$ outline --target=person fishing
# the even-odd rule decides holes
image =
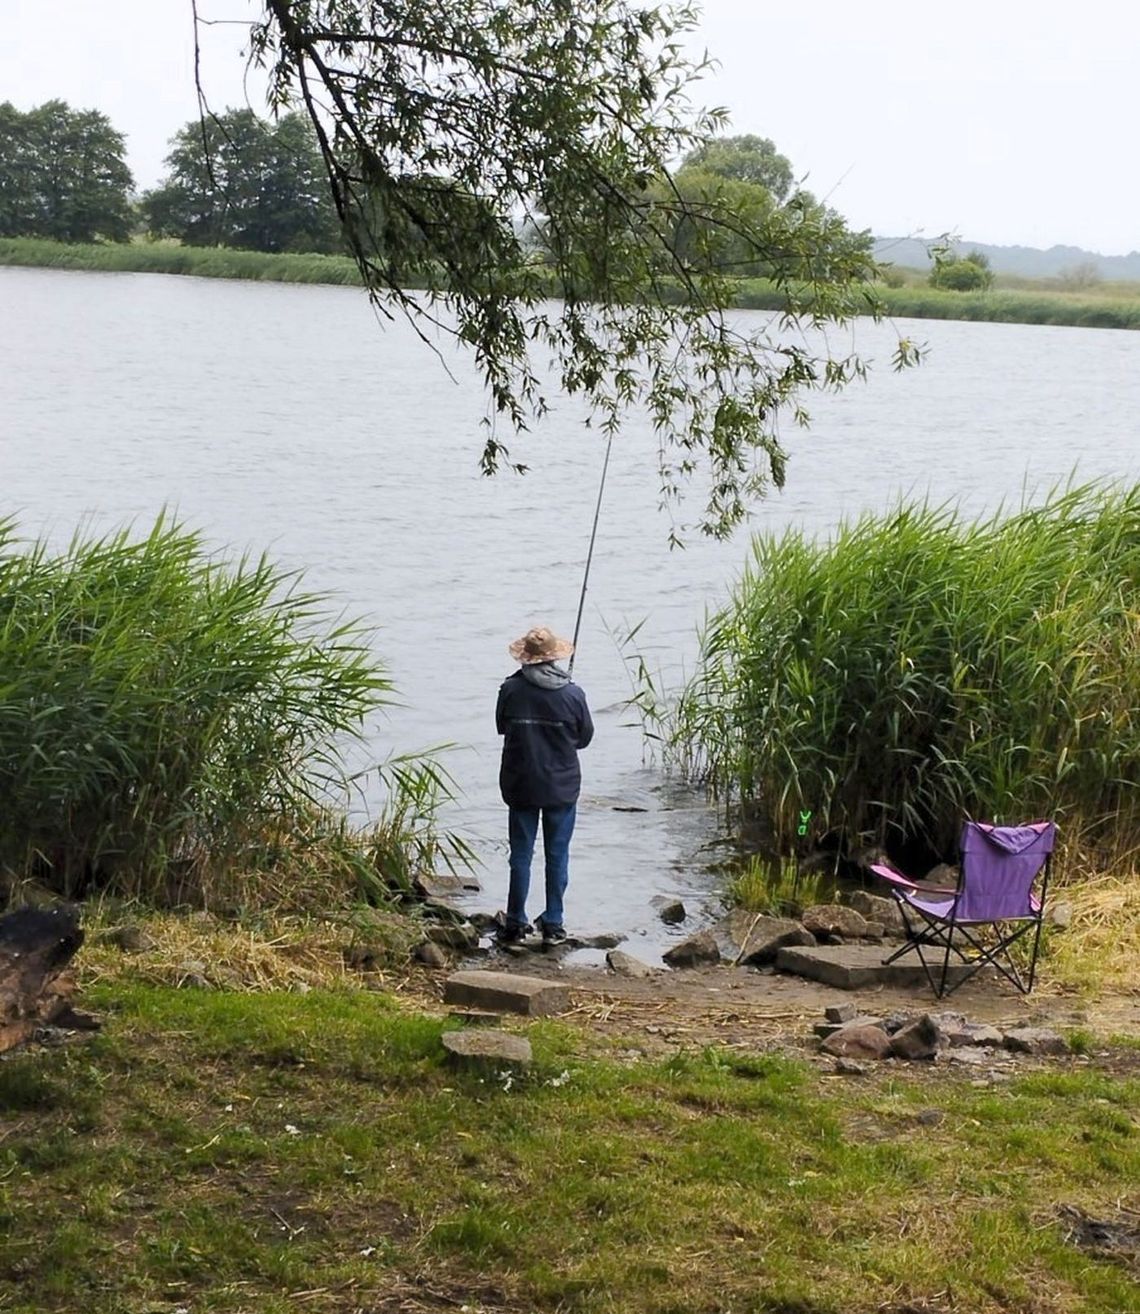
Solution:
[[[558,662],[574,653],[574,644],[555,635],[548,627],[535,627],[507,649],[521,668],[502,683],[497,699],[496,724],[503,741],[500,775],[500,792],[509,812],[509,887],[507,909],[496,935],[501,943],[519,942],[532,930],[526,915],[532,860],[541,820],[545,867],[545,909],[534,921],[546,946],[566,941],[563,901],[569,878],[569,852],[581,782],[578,752],[589,745],[595,731],[584,692]]]

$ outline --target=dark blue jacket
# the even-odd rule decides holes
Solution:
[[[500,775],[500,789],[505,804],[518,807],[548,807],[576,802],[580,792],[581,778],[577,752],[591,742],[594,728],[583,690],[571,681],[553,689],[536,686],[520,670],[503,682],[499,692],[496,711],[497,730],[504,738]]]

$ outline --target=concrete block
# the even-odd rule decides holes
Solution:
[[[441,1040],[451,1062],[468,1065],[497,1067],[501,1065],[518,1068],[527,1068],[532,1060],[531,1045],[525,1037],[494,1030],[464,1030],[443,1033]]]
[[[793,946],[781,948],[777,953],[776,964],[778,970],[821,982],[838,989],[851,990],[863,989],[883,984],[901,986],[929,987],[923,967],[914,954],[887,966],[882,963],[884,952],[880,946],[860,944],[841,944],[810,947]],[[949,979],[951,983],[967,970],[963,965],[950,968]]]
[[[553,981],[524,975],[477,970],[454,973],[445,983],[444,1002],[480,1010],[515,1013],[527,1016],[547,1016],[564,1011],[570,1004],[570,986]]]

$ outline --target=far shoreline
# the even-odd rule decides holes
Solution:
[[[349,256],[308,253],[270,253],[224,248],[195,248],[166,243],[68,244],[33,238],[0,238],[0,266],[87,272],[149,273],[249,281],[361,287],[359,270]],[[969,293],[943,291],[922,285],[894,287],[879,284],[870,287],[887,317],[1133,330],[1140,329],[1140,286],[1136,296],[1001,288]],[[739,309],[783,310],[786,293],[765,279],[742,279],[736,304]]]

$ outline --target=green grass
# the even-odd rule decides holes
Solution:
[[[361,280],[355,263],[346,256],[307,254],[277,254],[218,248],[195,248],[160,242],[140,242],[128,244],[66,244],[35,238],[0,238],[0,264],[104,272],[135,272],[191,275],[205,277],[285,282],[359,285]]]
[[[236,1311],[436,1309],[665,1312],[730,1310],[842,1314],[919,1309],[954,1309],[1112,1312],[1140,1310],[1140,1290],[1126,1266],[1073,1251],[1054,1218],[1057,1203],[1074,1203],[1101,1217],[1133,1198],[1140,1175],[1139,1080],[1074,1060],[995,1089],[886,1065],[865,1082],[836,1083],[790,1057],[711,1050],[622,1065],[589,1053],[584,1035],[549,1022],[530,1026],[536,1066],[525,1078],[457,1073],[441,1064],[441,1020],[403,1013],[382,996],[363,994],[232,996],[118,986],[93,993],[107,1026],[95,1040],[0,1062],[0,1311]],[[919,1125],[918,1114],[934,1105],[944,1115],[936,1127]]]
[[[1103,290],[1075,292],[1009,289],[997,288],[976,294],[942,291],[925,286],[892,287],[877,283],[873,289],[887,315],[902,318],[921,318],[1128,329],[1140,329],[1140,288],[1110,285]],[[777,310],[784,308],[786,294],[766,280],[743,280],[737,303],[743,308]]]
[[[1140,848],[1140,811],[1135,783],[1140,777],[1140,667],[1136,618],[1140,603],[1140,489],[1090,486],[1057,493],[1042,506],[967,524],[953,510],[913,504],[842,525],[828,544],[796,531],[754,539],[753,558],[731,601],[706,627],[699,673],[682,695],[670,729],[672,751],[685,771],[736,797],[770,851],[788,855],[835,831],[851,845],[922,838],[938,853],[951,853],[963,815],[1009,823],[1044,815],[1057,819],[1070,856],[1082,852],[1097,864],[1126,860]],[[796,835],[801,811],[811,812],[810,836]]]
[[[283,829],[293,849],[302,844],[324,791],[343,787],[342,752],[392,688],[377,666],[361,626],[327,615],[326,601],[263,559],[229,563],[213,557],[198,536],[160,518],[145,538],[119,533],[100,539],[76,539],[62,552],[18,542],[11,522],[0,523],[0,789],[4,798],[4,825],[0,834],[0,874],[14,880],[34,875],[66,895],[102,887],[159,898],[179,886],[198,887],[212,869],[257,862]],[[332,820],[320,829],[326,852],[341,836]]]

